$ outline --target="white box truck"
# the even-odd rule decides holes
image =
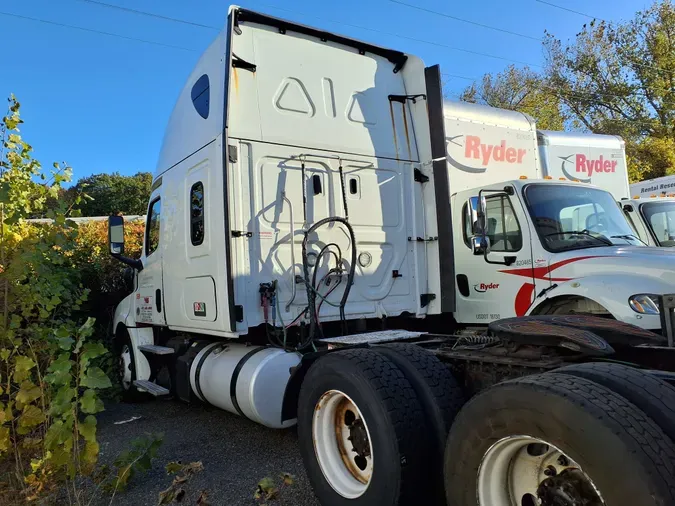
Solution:
[[[542,175],[591,183],[612,193],[619,203],[636,236],[647,245],[657,247],[675,247],[675,199],[675,195],[675,175],[632,184],[628,184],[627,165],[623,140],[619,136],[545,131],[540,130],[537,135],[540,148]]]
[[[520,506],[524,504],[663,505],[675,502],[672,372],[675,368],[671,324],[672,256],[630,247],[627,224],[608,193],[585,185],[519,178],[520,172],[534,175],[535,143],[523,144],[526,127],[513,120],[512,134],[493,137],[489,126],[444,109],[439,67],[427,67],[415,56],[231,6],[226,29],[201,57],[182,91],[170,118],[152,186],[143,251],[139,260],[124,257],[124,218],[109,217],[110,252],[134,270],[132,293],[116,308],[113,327],[121,382],[127,397],[170,394],[184,401],[208,403],[274,429],[297,425],[299,444],[309,480],[323,506],[448,504],[459,506]],[[583,230],[576,230],[574,208],[593,204]],[[627,361],[649,370],[608,362]],[[466,167],[451,165],[447,154]]]
[[[631,225],[642,240],[652,246],[671,247],[675,246],[675,176],[667,176],[639,182],[630,185],[631,198],[621,202],[622,207]]]
[[[537,135],[539,145],[542,174],[556,179],[563,178],[593,184],[610,192],[618,200],[630,197],[627,167],[625,152],[625,142],[619,136],[595,134],[573,133],[554,131],[538,130]]]

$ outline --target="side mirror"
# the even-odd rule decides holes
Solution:
[[[490,241],[488,236],[481,237],[475,236],[472,239],[472,247],[474,255],[484,255],[489,254],[490,250]]]
[[[472,226],[472,247],[474,255],[483,255],[489,252],[489,239],[486,234],[486,217],[485,212],[486,202],[484,196],[478,197],[470,197],[467,203],[467,206]]]
[[[124,251],[124,218],[121,216],[110,216],[108,220],[108,234],[109,250],[112,255],[123,255]]]
[[[486,212],[485,214],[486,205],[485,196],[479,197],[471,197],[468,201],[467,205],[469,210],[472,227],[473,236],[482,236],[485,234],[486,226]]]

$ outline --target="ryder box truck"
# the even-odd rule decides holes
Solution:
[[[646,245],[660,247],[675,247],[675,197],[675,177],[666,177],[629,185],[627,165],[623,141],[619,136],[543,131],[537,131],[543,174],[556,178],[560,177],[590,183],[608,191],[617,199],[635,235]]]
[[[328,506],[447,504],[454,506],[520,506],[524,504],[663,505],[675,502],[672,370],[675,365],[670,347],[672,271],[653,279],[652,273],[673,256],[634,252],[629,239],[605,239],[605,233],[574,231],[564,224],[576,207],[592,203],[605,209],[609,235],[624,236],[627,227],[608,193],[584,185],[518,178],[532,168],[537,146],[523,144],[526,126],[514,119],[509,135],[490,139],[489,126],[443,109],[439,67],[427,67],[415,56],[231,6],[225,29],[197,62],[170,117],[152,186],[143,251],[139,260],[124,257],[124,218],[109,217],[110,253],[134,270],[132,292],[116,308],[113,327],[121,382],[127,397],[168,394],[187,402],[205,402],[274,429],[297,425],[298,441],[309,480],[321,504]],[[645,368],[594,362],[594,358],[627,361]],[[650,267],[625,268],[628,261],[644,260]]]

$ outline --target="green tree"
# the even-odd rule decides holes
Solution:
[[[146,213],[152,181],[152,175],[147,172],[140,172],[132,176],[125,176],[116,172],[111,174],[96,174],[79,180],[75,186],[67,190],[63,197],[67,200],[83,192],[91,197],[83,200],[78,206],[83,216],[104,216],[119,213],[127,215],[142,215]]]
[[[545,76],[551,89],[561,101],[565,111],[573,120],[575,125],[592,132],[621,135],[625,140],[631,181],[675,173],[675,9],[670,0],[661,0],[644,10],[638,11],[632,21],[612,23],[594,21],[584,26],[573,41],[566,44],[548,33],[544,44],[547,61]]]
[[[522,112],[535,118],[538,128],[550,130],[563,130],[565,119],[562,113],[561,100],[549,87],[542,76],[528,68],[518,68],[512,65],[500,73],[487,74],[478,82],[474,83],[462,92],[460,99],[467,102],[484,104],[494,107]]]

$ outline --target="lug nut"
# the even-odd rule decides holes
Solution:
[[[553,476],[554,476],[558,473],[553,465],[550,465],[543,471],[545,475],[550,477]]]
[[[562,466],[567,466],[569,465],[569,461],[568,460],[564,455],[560,455],[557,460],[558,464]]]

